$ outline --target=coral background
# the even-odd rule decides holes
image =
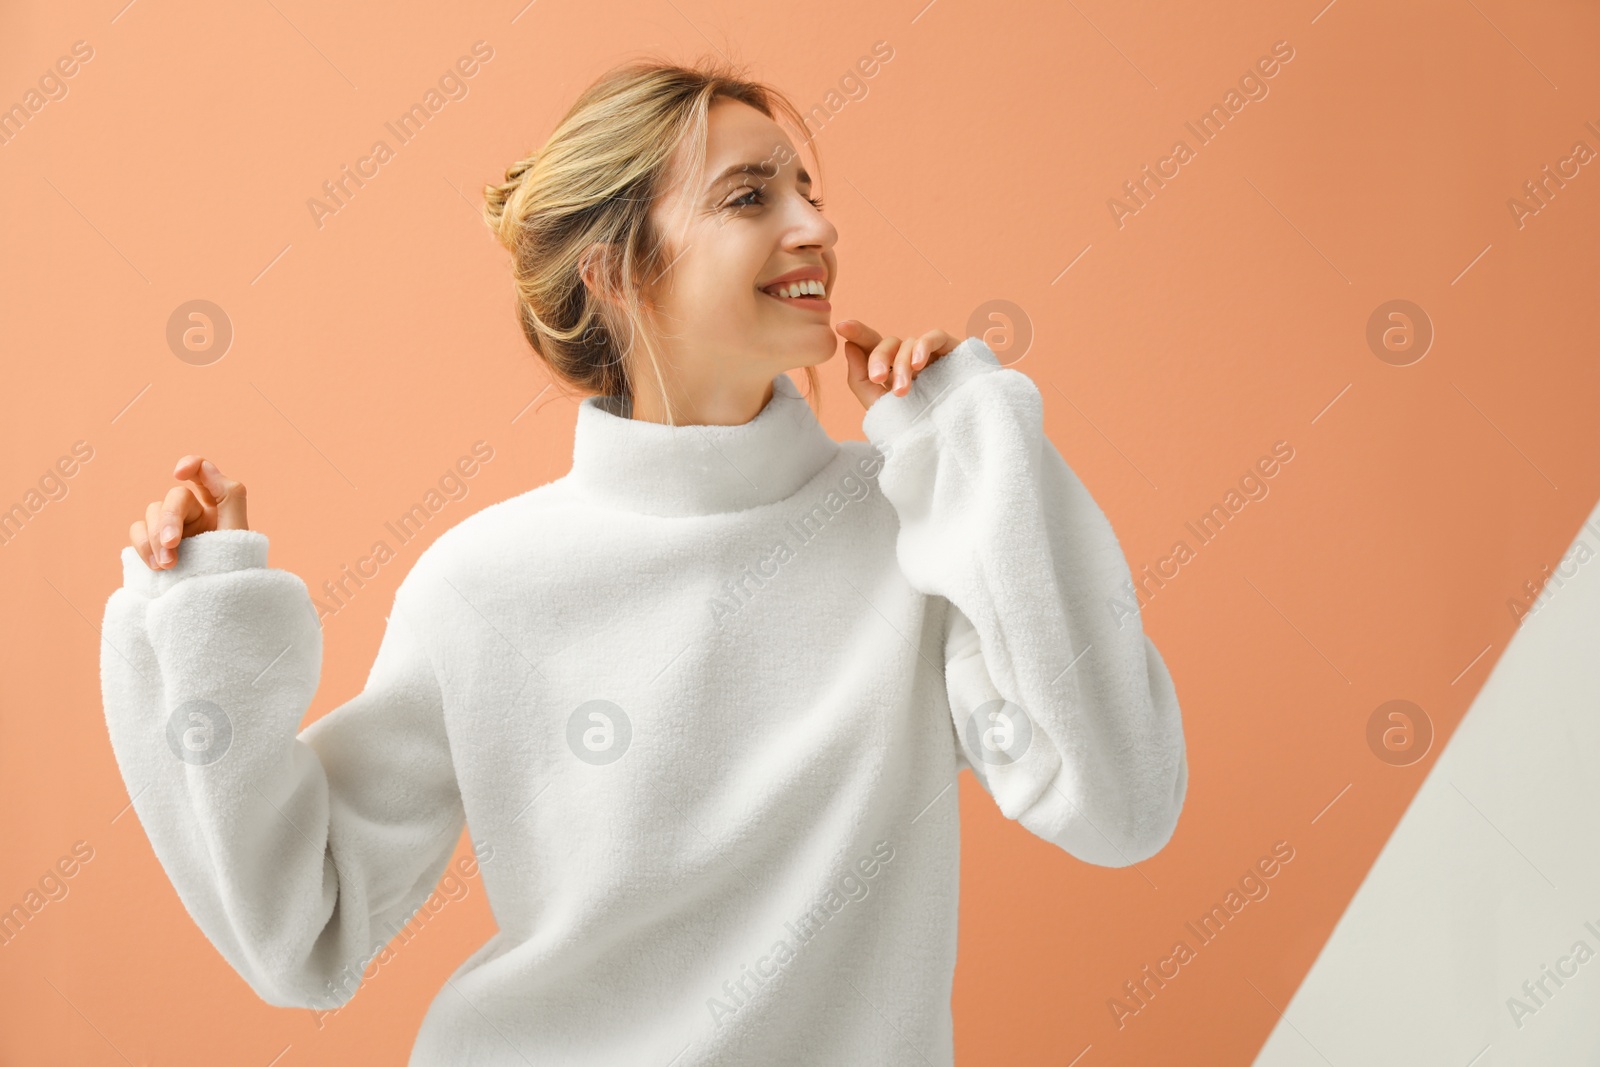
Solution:
[[[1006,821],[970,775],[962,776],[963,906],[954,1006],[959,1064],[1248,1063],[1269,1033],[1517,624],[1517,614],[1600,496],[1594,320],[1600,177],[1572,157],[1576,141],[1600,148],[1599,11],[1577,3],[1116,3],[752,5],[703,0],[666,3],[204,4],[111,1],[0,8],[0,107],[19,101],[81,40],[93,53],[0,148],[0,199],[6,204],[0,316],[0,507],[32,513],[0,543],[4,742],[0,747],[0,909],[21,901],[75,844],[93,855],[0,952],[0,1062],[36,1064],[403,1063],[427,1003],[493,924],[475,877],[334,1016],[266,1006],[195,928],[152,854],[111,755],[97,686],[98,624],[131,523],[166,490],[177,457],[198,450],[249,485],[251,526],[272,536],[271,559],[317,589],[357,561],[480,440],[494,456],[325,626],[325,672],[308,722],[360,691],[395,587],[424,545],[467,514],[565,473],[575,411],[527,349],[515,321],[507,259],[478,216],[482,188],[544,139],[580,89],[615,61],[722,52],[812,111],[842,272],[834,312],[894,332],[980,333],[1042,388],[1049,434],[1111,518],[1133,570],[1153,566],[1280,441],[1294,449],[1267,487],[1148,597],[1143,619],[1170,666],[1183,707],[1192,779],[1177,836],[1152,860],[1123,870],[1087,866]],[[1156,963],[1280,841],[1294,850],[1269,887],[1135,1013],[1118,1020],[1109,1003]],[[408,144],[384,129],[481,40],[493,53]],[[233,332],[222,358],[180,359],[168,323],[191,300],[213,302]],[[1413,702],[1433,739],[1400,763],[1369,743],[1369,720],[1389,700]],[[307,206],[381,138],[396,150],[336,213]],[[824,366],[823,421],[835,438],[861,437],[840,357]],[[1182,139],[1193,153],[1140,203],[1126,191]],[[1206,144],[1188,129],[1233,89],[1245,100]],[[1368,340],[1374,313],[1396,299],[1413,307],[1388,342]],[[1569,177],[1534,200],[1524,186],[1563,164]],[[1275,46],[1293,57],[1251,81]]]

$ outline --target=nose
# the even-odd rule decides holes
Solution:
[[[788,231],[785,246],[791,249],[830,249],[837,243],[838,231],[830,220],[804,198],[796,195],[795,219]]]

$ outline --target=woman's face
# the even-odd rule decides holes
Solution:
[[[685,389],[718,392],[764,388],[778,372],[828,361],[838,344],[827,301],[819,298],[781,299],[763,292],[763,287],[797,270],[810,269],[831,297],[838,271],[834,251],[837,231],[811,200],[817,195],[788,137],[774,121],[743,102],[721,98],[709,108],[705,167],[699,179],[694,179],[687,144],[680,149],[668,187],[672,191],[651,208],[667,246],[668,269],[645,290],[654,308],[670,368]]]

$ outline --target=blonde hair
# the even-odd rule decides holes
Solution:
[[[658,277],[671,267],[665,242],[650,219],[651,203],[667,193],[668,172],[680,142],[691,137],[697,176],[704,170],[709,108],[717,98],[737,99],[776,121],[779,113],[790,120],[816,159],[814,140],[796,107],[778,89],[745,78],[732,67],[704,58],[691,68],[656,59],[637,60],[612,68],[582,92],[542,147],[509,166],[502,184],[485,186],[483,218],[511,254],[519,319],[529,344],[559,381],[588,393],[620,398],[631,410],[637,361],[634,340],[642,346],[666,404],[669,423],[676,424],[655,341],[639,296],[641,279]],[[811,404],[821,401],[816,367],[805,367]]]

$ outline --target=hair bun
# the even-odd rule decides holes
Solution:
[[[489,184],[484,187],[484,217],[493,230],[499,233],[507,204],[521,186],[524,177],[537,161],[537,153],[531,153],[525,157],[515,162],[505,171],[505,182],[497,184]]]
[[[520,182],[524,174],[533,167],[538,157],[537,152],[530,152],[527,156],[511,165],[506,172],[507,182]]]

